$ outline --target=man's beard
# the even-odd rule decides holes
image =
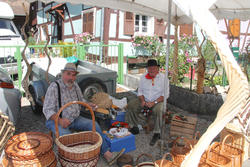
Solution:
[[[65,84],[66,86],[70,88],[74,85],[74,81],[70,80],[66,83]]]

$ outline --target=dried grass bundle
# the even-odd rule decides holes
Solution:
[[[92,98],[91,97],[91,102],[97,105],[99,107],[97,108],[102,108],[107,109],[112,107],[112,103],[113,104],[111,99],[110,99],[108,94],[104,92],[99,92],[95,94],[94,94]]]

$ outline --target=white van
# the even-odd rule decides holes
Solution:
[[[20,34],[17,29],[12,20],[14,18],[14,14],[12,9],[9,4],[4,2],[0,2],[0,66],[1,66],[10,74],[16,74],[18,73],[17,62],[16,58],[13,56],[15,56],[16,48],[14,47],[9,47],[12,46],[18,46],[16,45],[22,46],[20,51],[22,51],[24,46],[25,46],[25,42],[22,39]]]

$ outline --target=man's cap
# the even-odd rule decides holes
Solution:
[[[64,68],[65,69],[60,70],[63,72],[64,71],[69,71],[76,72],[78,74],[79,73],[76,68],[76,65],[73,63],[67,63]]]
[[[159,66],[156,60],[154,59],[149,59],[147,63],[147,67],[154,66]]]

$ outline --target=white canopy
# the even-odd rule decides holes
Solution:
[[[220,32],[217,26],[217,21],[213,14],[209,11],[212,11],[218,19],[223,18],[238,18],[244,20],[250,20],[250,0],[177,0],[173,0],[172,10],[171,15],[173,24],[190,23],[192,18],[204,31],[213,42],[213,44],[218,51],[229,81],[230,89],[226,100],[218,112],[216,119],[208,128],[190,154],[182,164],[182,166],[189,167],[198,166],[199,161],[202,154],[212,141],[226,125],[229,122],[236,116],[241,114],[249,96],[249,88],[247,79],[236,62],[228,45],[226,45],[226,40]],[[54,0],[60,3],[66,2],[82,4],[93,6],[105,7],[134,12],[140,14],[149,15],[167,20],[168,16],[168,0],[59,0]],[[41,0],[47,3],[52,1],[45,0]],[[30,2],[35,0],[26,0]]]

